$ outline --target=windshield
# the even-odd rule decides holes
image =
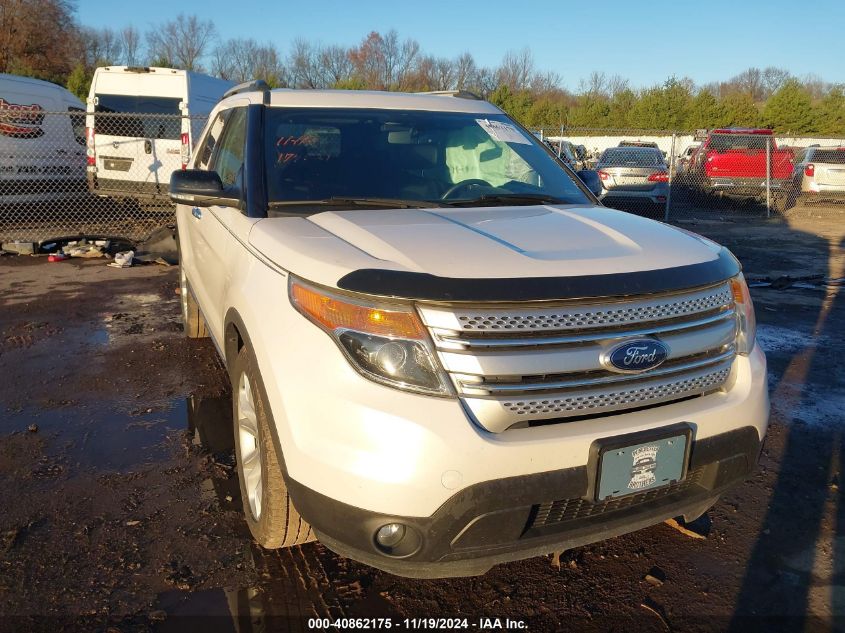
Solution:
[[[267,110],[265,144],[268,192],[271,209],[287,212],[313,212],[315,204],[326,203],[353,208],[368,200],[403,201],[405,206],[532,204],[591,204],[588,195],[537,141],[514,125],[506,116],[417,111],[348,109],[301,109],[271,108]]]
[[[659,151],[646,148],[629,148],[614,148],[606,150],[600,159],[599,165],[607,167],[620,166],[655,167],[665,165],[662,155]]]

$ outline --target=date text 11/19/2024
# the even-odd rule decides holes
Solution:
[[[401,619],[385,618],[339,618],[335,619],[321,618],[309,618],[308,623],[309,630],[385,630],[389,629],[408,630],[442,630],[446,629],[490,631],[497,630],[527,630],[528,626],[525,621],[517,619],[492,617],[483,617],[475,619],[457,618],[429,617],[431,618],[405,618]]]

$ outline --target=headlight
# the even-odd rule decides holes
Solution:
[[[354,368],[369,379],[395,388],[437,395],[449,395],[451,391],[430,346],[426,331],[412,307],[399,304],[365,303],[309,285],[291,276],[289,282],[289,295],[293,306],[310,320],[332,336],[343,351]]]
[[[737,353],[746,355],[750,353],[755,345],[756,327],[756,320],[753,306],[748,288],[743,275],[740,274],[730,280],[731,288],[735,304],[737,323]]]

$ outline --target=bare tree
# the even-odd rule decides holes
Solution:
[[[618,74],[613,74],[607,81],[607,89],[608,93],[611,98],[626,91],[630,90],[630,84],[628,79]]]
[[[323,87],[323,74],[320,67],[320,52],[316,47],[306,40],[299,38],[294,40],[288,62],[288,67],[294,87],[311,89]]]
[[[751,67],[740,73],[731,79],[729,83],[734,84],[739,92],[745,94],[755,101],[761,100],[765,97],[763,85],[763,75],[759,68]]]
[[[457,89],[470,89],[474,81],[477,70],[475,61],[471,53],[465,52],[458,57],[454,62],[455,68],[455,85]]]
[[[180,13],[175,20],[166,23],[146,34],[150,57],[155,60],[165,62],[170,66],[182,68],[188,70],[202,70],[201,61],[209,49],[216,37],[216,28],[211,20],[201,20],[195,15],[186,16]]]
[[[287,85],[284,69],[277,50],[272,44],[261,45],[253,39],[236,38],[227,40],[216,47],[212,55],[212,72],[224,79],[240,82],[244,82],[254,79],[262,79],[273,87]]]
[[[579,80],[579,85],[578,92],[583,95],[591,97],[606,97],[610,96],[610,91],[608,78],[604,72],[592,71],[586,79]]]
[[[529,48],[527,47],[518,52],[508,51],[505,55],[497,72],[499,84],[504,85],[514,91],[528,90],[535,73],[533,56]]]
[[[810,73],[801,78],[801,83],[810,94],[813,99],[821,99],[826,95],[830,88],[830,84],[817,75],[812,73]]]
[[[350,59],[348,49],[342,47],[337,45],[331,45],[321,49],[319,53],[319,66],[323,75],[322,83],[328,87],[335,86],[345,81],[349,80],[353,72],[353,65]]]
[[[530,90],[536,94],[546,94],[558,91],[562,82],[562,77],[557,73],[549,71],[545,72],[535,72],[530,80]]]
[[[116,64],[123,58],[123,44],[119,34],[108,28],[99,29],[84,27],[79,31],[83,49],[84,63],[87,68],[93,68],[99,66]]]
[[[766,98],[777,91],[792,75],[787,70],[771,66],[766,68],[762,72],[762,83]]]
[[[140,35],[138,29],[132,25],[128,25],[121,30],[119,34],[121,42],[123,54],[123,60],[126,66],[134,66],[140,63]]]

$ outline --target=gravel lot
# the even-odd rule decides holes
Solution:
[[[45,257],[0,257],[4,290],[0,303],[0,630],[219,631],[308,630],[307,617],[453,617],[468,617],[471,627],[483,617],[519,619],[532,631],[577,630],[696,631],[737,630],[824,630],[845,626],[845,505],[840,478],[845,441],[842,411],[845,407],[845,313],[837,287],[822,280],[845,277],[845,214],[840,207],[815,207],[794,212],[787,221],[705,215],[683,225],[728,245],[744,263],[757,307],[760,342],[768,352],[773,411],[771,429],[757,474],[711,509],[706,539],[695,539],[663,525],[562,554],[558,570],[548,557],[502,565],[481,578],[434,581],[404,580],[338,557],[318,543],[280,552],[263,552],[251,542],[241,516],[231,443],[229,384],[211,343],[182,338],[175,268],[152,265],[123,270],[106,267],[101,259],[48,263]]]

